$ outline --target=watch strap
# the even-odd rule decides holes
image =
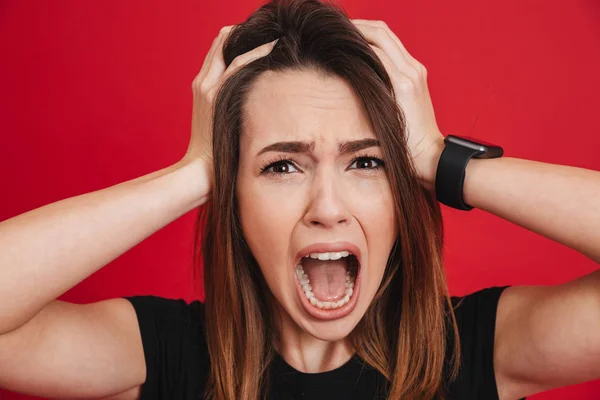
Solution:
[[[468,148],[451,143],[446,143],[439,160],[436,173],[435,188],[437,200],[446,205],[461,210],[469,211],[474,208],[463,201],[463,189],[466,167],[471,158],[481,153],[481,151]]]

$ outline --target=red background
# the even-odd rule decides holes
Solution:
[[[187,147],[191,107],[190,85],[220,27],[240,22],[260,4],[259,0],[210,2],[196,1],[29,1],[3,0],[0,4],[0,168],[2,179],[0,221],[58,200],[110,186],[171,165],[183,155]],[[341,0],[352,18],[383,19],[395,31],[411,53],[428,67],[430,87],[440,127],[444,132],[470,135],[503,145],[506,155],[600,170],[598,103],[600,88],[600,3],[593,0],[511,1],[496,2],[431,0],[427,1]],[[599,267],[572,250],[480,210],[467,213],[445,208],[447,273],[452,295],[460,295],[493,285],[556,284],[575,279]],[[190,300],[203,296],[200,282],[191,281],[191,246],[196,210],[170,224],[62,296],[62,300],[82,303],[135,294],[150,294]],[[540,394],[533,399],[600,399],[600,381]],[[1,399],[26,399],[0,390]]]

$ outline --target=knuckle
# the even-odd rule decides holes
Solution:
[[[380,20],[375,20],[377,21],[374,21],[377,26],[381,28],[388,28],[388,26],[384,21]]]
[[[236,68],[237,68],[244,64],[244,59],[243,55],[239,55],[241,56],[238,56],[232,61],[230,66],[235,69]]]
[[[375,32],[374,33],[374,37],[375,35],[376,39],[383,40],[388,34],[385,28],[381,27],[377,27]]]
[[[415,87],[419,87],[423,78],[418,71],[414,70],[410,73],[409,77]]]
[[[205,96],[209,102],[212,102],[215,96],[215,90],[214,88],[210,88],[205,92]]]
[[[416,88],[416,86],[413,80],[408,77],[404,76],[404,77],[400,78],[398,82],[398,85],[401,92],[406,93],[414,93]]]
[[[201,82],[200,78],[198,76],[196,77],[195,77],[191,84],[191,87],[194,92],[196,92],[200,90]]]
[[[210,86],[206,81],[203,81],[197,86],[200,93],[201,93],[204,95],[205,95],[210,92],[211,88],[211,84]]]
[[[382,50],[377,48],[373,48],[374,51],[377,56],[379,57],[380,61],[384,62],[385,60],[385,54]]]

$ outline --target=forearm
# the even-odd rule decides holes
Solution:
[[[477,208],[482,209],[576,250],[580,252],[596,262],[600,263],[600,188],[600,172],[568,166],[550,164],[522,159],[504,157],[495,159],[471,159],[466,170],[463,196],[466,203]]]
[[[141,177],[100,190],[52,203],[4,221],[0,225],[0,333],[11,331],[21,326],[35,316],[43,307],[92,274],[161,228],[204,202],[208,194],[209,186],[204,168],[196,163],[177,164]]]

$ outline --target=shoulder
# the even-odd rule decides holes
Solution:
[[[498,286],[486,288],[463,296],[451,296],[451,301],[458,328],[461,348],[461,366],[458,378],[451,386],[451,398],[475,398],[498,399],[498,394],[494,368],[494,346],[497,309],[501,295],[508,286]]]
[[[176,398],[180,399],[197,398],[204,391],[205,379],[208,373],[208,350],[206,344],[204,329],[204,304],[198,300],[188,302],[183,299],[173,299],[150,295],[124,296],[132,304],[138,318],[140,333],[146,361],[146,380],[142,388],[141,399],[167,399]]]
[[[204,330],[205,310],[204,304],[198,300],[188,302],[183,299],[173,299],[151,295],[124,296],[132,304],[137,316],[143,341],[163,341],[163,345],[171,344],[179,341],[184,344],[195,345],[205,343],[205,338]]]
[[[495,314],[500,297],[504,291],[508,286],[496,286],[482,289],[463,296],[452,296],[451,300],[458,325],[469,325],[476,324],[480,325],[486,322],[495,323]]]
[[[202,324],[204,320],[204,304],[198,300],[188,302],[183,299],[173,299],[151,295],[138,295],[136,296],[129,296],[123,297],[131,302],[138,316],[149,317],[162,320],[175,320],[181,323]]]

